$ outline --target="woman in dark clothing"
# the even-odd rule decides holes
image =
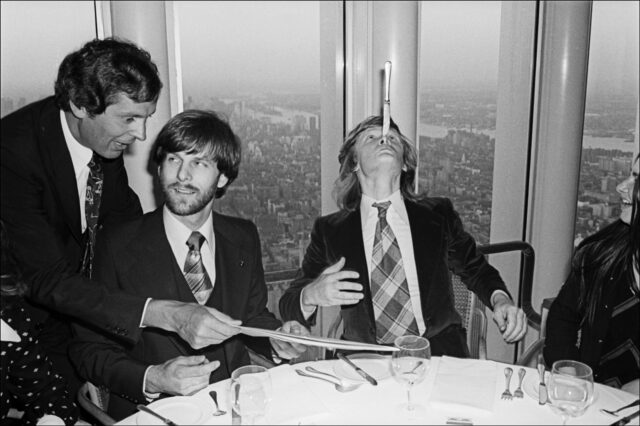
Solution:
[[[1,257],[1,274],[0,295],[1,299],[0,316],[2,320],[2,330],[0,376],[2,383],[0,390],[0,423],[5,424],[10,407],[24,412],[19,424],[34,424],[45,415],[56,415],[68,425],[74,424],[78,418],[78,410],[66,388],[66,381],[52,371],[52,367],[34,335],[34,325],[26,311],[22,296],[27,288],[21,278],[6,237],[4,226],[0,221]]]
[[[639,268],[640,258],[640,185],[638,177],[639,156],[635,156],[631,175],[616,188],[622,199],[622,210],[619,219],[581,242],[574,255],[569,276],[552,305],[547,318],[544,357],[548,366],[558,359],[575,359],[586,363],[592,367],[595,381],[611,386],[620,388],[638,394],[640,373],[639,348],[640,330],[639,326],[640,316]]]

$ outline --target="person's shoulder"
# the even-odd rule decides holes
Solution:
[[[334,228],[338,227],[354,216],[360,214],[360,210],[357,209],[352,211],[351,210],[341,209],[339,211],[322,216],[321,216],[316,219],[316,223],[319,225]]]
[[[446,218],[451,217],[455,212],[453,204],[449,198],[443,197],[430,197],[424,196],[415,201],[407,201],[407,205],[411,206],[412,204],[424,214],[430,214]]]
[[[53,96],[52,96],[28,104],[8,114],[2,118],[2,126],[3,128],[8,125],[21,123],[36,120],[44,114],[49,114],[53,112],[59,112]]]
[[[102,229],[100,229],[100,238],[104,238],[110,241],[122,244],[126,244],[133,239],[137,238],[137,235],[142,231],[143,227],[148,226],[149,222],[153,220],[157,216],[157,211],[152,211],[141,216],[133,217],[117,222],[110,222],[104,225]],[[158,225],[161,225],[161,214],[160,216]],[[158,227],[158,232],[162,231],[160,227]]]
[[[25,151],[29,150],[29,142],[37,140],[37,135],[54,123],[58,123],[59,111],[52,96],[29,104],[9,114],[1,119],[1,141],[3,147],[15,146],[17,150]]]
[[[257,225],[252,221],[244,218],[213,212],[213,226],[215,232],[222,235],[235,242],[245,241],[248,239],[255,239],[258,235]]]

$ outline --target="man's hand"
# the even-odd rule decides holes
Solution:
[[[527,330],[527,319],[523,310],[515,306],[512,300],[503,294],[499,293],[495,298],[493,310],[493,319],[502,334],[503,339],[508,343],[512,343],[518,341],[523,338]]]
[[[190,395],[208,386],[209,382],[210,373],[219,367],[220,361],[213,361],[209,362],[202,354],[198,356],[180,356],[167,361],[164,364],[151,366],[148,371],[144,388],[146,393],[165,393],[173,395]]]
[[[296,344],[279,340],[278,339],[270,338],[270,342],[273,348],[279,357],[285,359],[292,359],[296,358],[306,351],[307,347],[306,345]],[[310,336],[309,330],[296,321],[287,321],[276,331],[281,331],[287,333],[304,336]]]
[[[305,287],[301,294],[301,301],[304,306],[309,308],[319,306],[351,305],[359,302],[363,297],[362,289],[364,287],[359,283],[348,281],[350,279],[355,279],[359,278],[359,273],[354,271],[342,271],[346,260],[342,256],[338,262],[328,267],[312,282]]]
[[[235,320],[223,313],[212,308],[193,303],[186,303],[174,301],[158,300],[151,300],[148,305],[143,325],[161,328],[165,330],[175,332],[195,349],[221,343],[230,337],[238,334],[241,321]]]

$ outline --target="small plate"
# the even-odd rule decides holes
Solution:
[[[389,357],[378,354],[363,353],[359,354],[354,354],[346,356],[359,367],[377,380],[382,380],[391,377]],[[336,375],[340,377],[360,382],[365,382],[366,380],[356,372],[357,371],[345,362],[339,359],[333,364],[333,369]]]
[[[523,382],[523,389],[525,393],[536,401],[538,401],[539,380],[539,376],[536,371],[535,374],[527,375]],[[550,373],[549,371],[545,371],[545,383],[548,385]],[[594,388],[593,400],[592,403],[597,399],[598,394],[598,390]]]
[[[204,424],[208,417],[205,411],[198,400],[192,397],[184,396],[177,396],[162,399],[147,405],[150,409],[172,421],[177,424]],[[139,411],[136,415],[135,420],[138,425],[165,425],[162,421],[156,417],[145,412]]]

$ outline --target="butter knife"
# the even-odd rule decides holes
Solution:
[[[624,417],[617,421],[611,424],[611,426],[620,426],[628,424],[631,420],[639,416],[640,415],[640,411],[636,411],[636,412]]]
[[[178,426],[174,422],[169,419],[164,417],[152,410],[146,406],[138,403],[137,408],[138,410],[143,411],[156,417],[163,421],[166,424],[170,426]]]
[[[538,362],[537,367],[539,375],[539,382],[540,380],[538,391],[539,405],[545,405],[548,401],[548,395],[546,386],[545,381],[545,367],[542,355],[540,354],[538,357]]]
[[[378,384],[376,380],[371,376],[355,364],[349,359],[341,353],[338,353],[338,358],[345,362],[353,368],[354,368],[357,373],[365,379],[371,384],[375,386]]]

